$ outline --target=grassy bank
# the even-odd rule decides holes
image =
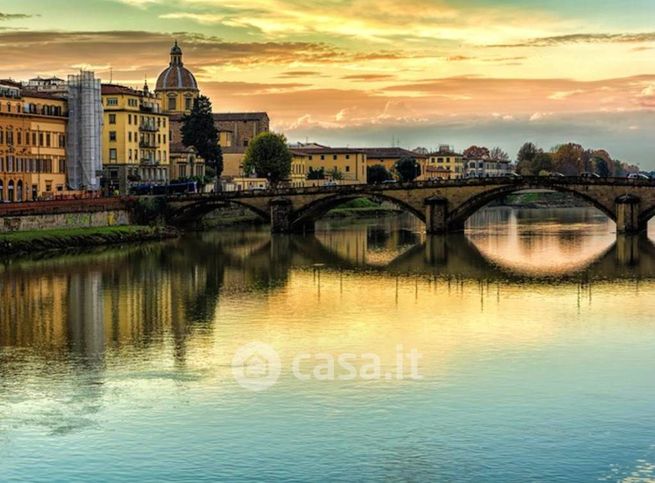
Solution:
[[[351,217],[356,218],[364,218],[384,216],[403,212],[397,207],[388,203],[377,203],[365,198],[359,198],[343,204],[327,213],[326,218],[347,218]]]
[[[166,227],[132,226],[111,226],[113,227],[81,228],[23,231],[4,233],[0,233],[0,255],[17,255],[43,251],[90,247],[144,241],[159,240],[176,237],[178,234],[176,230]]]

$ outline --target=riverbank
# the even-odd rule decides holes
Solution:
[[[518,193],[509,196],[491,206],[505,206],[515,208],[542,209],[547,208],[579,208],[588,207],[589,204],[570,194],[558,192],[528,192],[524,193]]]
[[[23,231],[0,234],[0,256],[15,255],[21,255],[39,252],[92,247],[149,241],[155,241],[179,237],[179,231],[169,227],[155,227],[128,225],[105,227],[45,230],[37,231]]]

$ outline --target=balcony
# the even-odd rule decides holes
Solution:
[[[147,123],[144,122],[139,126],[139,130],[145,132],[158,132],[159,128],[157,127],[155,123]]]
[[[155,141],[153,141],[143,140],[139,142],[139,147],[143,149],[155,149],[159,147],[159,143]]]
[[[149,166],[157,166],[161,163],[155,159],[152,159],[144,158],[140,160],[140,164],[142,165]]]

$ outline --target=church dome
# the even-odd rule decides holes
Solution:
[[[163,71],[159,76],[157,80],[156,87],[156,91],[198,91],[198,85],[194,76],[189,70],[184,67],[182,60],[182,51],[176,41],[170,52],[171,60],[168,68]]]

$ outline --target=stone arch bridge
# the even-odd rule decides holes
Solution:
[[[215,209],[230,204],[241,205],[257,213],[270,223],[272,233],[293,233],[313,230],[314,223],[330,210],[347,201],[361,197],[388,201],[413,214],[426,223],[427,234],[438,234],[462,230],[465,222],[471,215],[489,203],[515,192],[534,189],[547,190],[569,193],[587,202],[604,213],[617,224],[617,233],[634,234],[646,231],[648,222],[655,214],[655,182],[648,180],[630,180],[622,178],[533,177],[518,177],[514,178],[490,178],[373,185],[350,185],[330,187],[314,187],[245,192],[228,192],[167,199],[169,223],[179,226],[195,220]]]

